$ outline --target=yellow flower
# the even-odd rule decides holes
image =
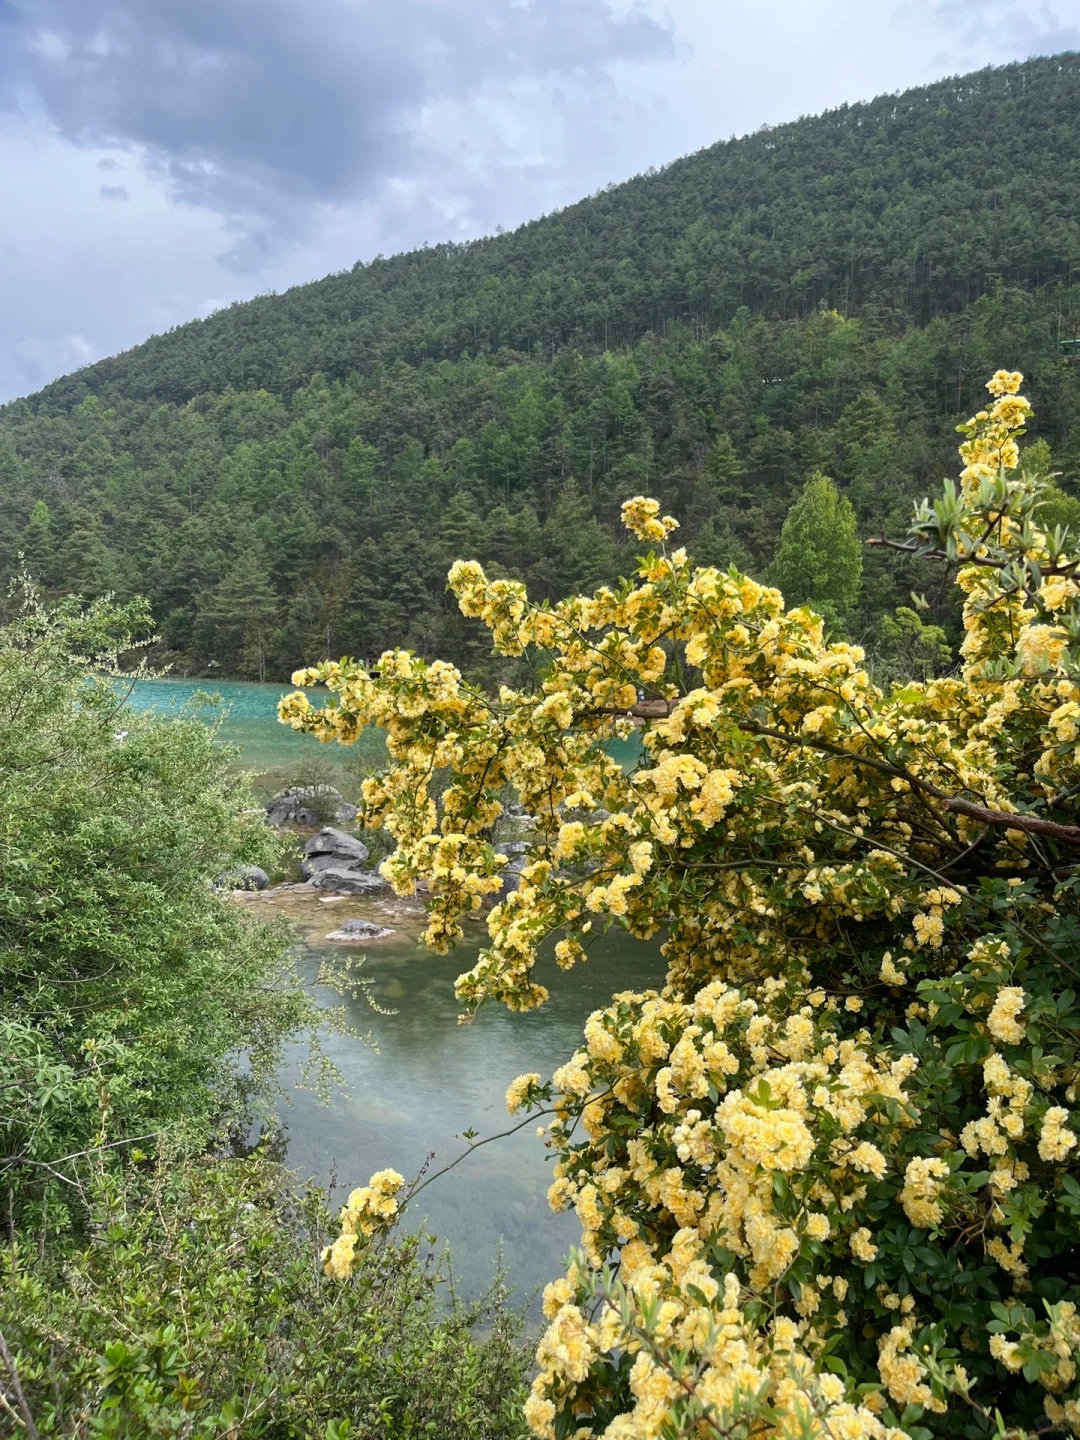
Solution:
[[[986,385],[986,389],[994,396],[1015,395],[1023,381],[1023,376],[1021,372],[1010,372],[1003,370],[998,370]]]
[[[1057,575],[1050,577],[1043,581],[1039,591],[1039,598],[1046,609],[1053,612],[1060,611],[1080,594],[1080,588],[1071,577]]]
[[[871,1233],[867,1227],[859,1227],[851,1237],[850,1246],[852,1254],[858,1259],[868,1263],[873,1261],[876,1257],[878,1252],[877,1248],[872,1242]]]
[[[505,1102],[508,1113],[512,1115],[519,1113],[522,1107],[526,1102],[534,1088],[541,1083],[541,1074],[533,1072],[519,1075],[513,1080],[506,1091]]]
[[[908,1162],[905,1172],[904,1185],[899,1198],[911,1224],[924,1228],[937,1225],[942,1217],[942,1207],[940,1201],[940,1182],[949,1176],[949,1165],[938,1157],[925,1158],[917,1157]]]
[[[576,940],[572,938],[564,938],[556,942],[554,954],[557,964],[564,969],[570,969],[577,961],[587,959],[587,955],[582,945]]]
[[[1026,1004],[1026,997],[1022,988],[1009,986],[999,989],[987,1018],[987,1027],[991,1035],[1002,1044],[1019,1044],[1025,1039],[1026,1029],[1024,1022],[1018,1019]]]
[[[1065,653],[1068,643],[1068,632],[1058,627],[1039,624],[1029,624],[1022,631],[1015,647],[1017,659],[1025,675],[1039,675],[1057,666]]]
[[[640,539],[652,541],[663,541],[679,523],[668,516],[658,519],[660,506],[656,500],[638,496],[623,503],[621,515],[623,525]]]
[[[890,952],[886,952],[882,960],[880,968],[880,977],[886,984],[897,987],[905,985],[907,980],[906,974],[897,967]]]
[[[1052,1161],[1062,1161],[1076,1145],[1076,1136],[1072,1131],[1065,1128],[1069,1115],[1067,1110],[1062,1107],[1055,1106],[1048,1108],[1043,1118],[1038,1145],[1038,1153],[1043,1160]]]
[[[820,1213],[812,1213],[807,1216],[806,1225],[806,1232],[813,1240],[822,1241],[827,1240],[831,1229],[828,1217]]]
[[[944,935],[944,924],[940,913],[917,913],[912,920],[917,944],[921,946],[927,944],[936,949],[941,947]]]

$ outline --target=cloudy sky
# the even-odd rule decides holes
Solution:
[[[445,238],[461,239],[512,226],[618,180],[730,135],[991,63],[1080,47],[1080,0],[610,0],[0,0],[0,400],[31,391],[55,376],[238,298],[287,287],[379,254]]]

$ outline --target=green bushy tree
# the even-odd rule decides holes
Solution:
[[[85,1218],[83,1182],[103,1153],[117,1160],[135,1143],[150,1151],[162,1136],[197,1150],[244,1111],[247,1100],[271,1075],[283,1038],[311,1024],[315,1011],[296,984],[286,957],[287,932],[257,922],[212,885],[216,876],[241,862],[273,863],[277,845],[210,728],[194,718],[158,719],[125,709],[125,682],[114,674],[116,657],[146,631],[146,606],[97,602],[85,610],[73,601],[47,612],[31,596],[16,619],[0,630],[0,1195],[11,1225]]]
[[[452,1436],[505,1440],[521,1435],[526,1354],[500,1282],[476,1305],[446,1304],[443,1272],[417,1235],[373,1249],[352,1287],[333,1286],[321,1271],[330,1213],[320,1192],[297,1193],[264,1149],[245,1159],[229,1152],[255,1096],[268,1091],[283,1039],[313,1025],[315,1013],[287,962],[288,931],[258,922],[214,882],[239,862],[273,863],[277,844],[211,728],[193,717],[164,720],[132,713],[117,659],[147,628],[146,606],[71,602],[47,611],[31,596],[0,636],[0,1199],[7,1232],[0,1260],[0,1433],[79,1440],[212,1440]]]
[[[877,684],[886,685],[890,681],[927,680],[940,673],[947,667],[952,657],[952,652],[942,627],[924,622],[915,609],[901,605],[893,615],[883,615],[880,622],[878,640],[872,655],[873,670]]]
[[[817,472],[807,482],[784,522],[770,577],[792,604],[808,604],[822,615],[831,630],[841,630],[857,604],[862,574],[862,552],[856,531],[856,516],[848,499],[840,495],[833,480]]]
[[[279,605],[265,566],[259,554],[242,553],[214,591],[199,606],[199,624],[205,646],[220,651],[222,661],[229,670],[261,681],[265,679],[268,647]]]

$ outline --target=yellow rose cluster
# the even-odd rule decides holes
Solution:
[[[399,1212],[398,1195],[404,1185],[404,1178],[393,1169],[384,1169],[373,1174],[367,1185],[353,1190],[340,1213],[341,1233],[323,1255],[324,1266],[327,1274],[343,1280],[352,1274],[357,1248],[361,1240],[391,1227]]]
[[[886,1057],[872,1052],[871,1036],[845,1008],[774,980],[739,988],[718,980],[704,986],[690,1002],[656,994],[616,996],[612,1007],[589,1018],[585,1046],[554,1077],[557,1112],[547,1140],[559,1155],[548,1199],[554,1209],[575,1209],[583,1225],[583,1264],[554,1294],[561,1299],[559,1326],[579,1310],[587,1286],[582,1277],[616,1255],[629,1316],[588,1338],[594,1361],[642,1352],[633,1335],[653,1309],[660,1318],[660,1336],[706,1374],[714,1365],[714,1304],[724,1276],[715,1273],[715,1256],[722,1253],[728,1279],[739,1277],[736,1293],[772,1296],[770,1334],[755,1339],[754,1360],[765,1367],[752,1386],[768,1394],[785,1369],[773,1374],[775,1326],[785,1312],[792,1317],[784,1332],[805,1356],[820,1353],[830,1336],[847,1324],[851,1258],[874,1259],[873,1231],[881,1224],[870,1187],[901,1175],[918,1117],[904,1085],[919,1063],[912,1054]],[[599,1402],[580,1366],[566,1366],[557,1345],[546,1346],[533,1388],[533,1420]],[[906,1171],[907,1200],[921,1187],[911,1160]],[[878,1421],[867,1411],[860,1434],[879,1434]],[[949,1176],[948,1164],[933,1158],[929,1174]],[[534,1088],[538,1077],[526,1076],[511,1089]]]
[[[487,694],[447,665],[395,650],[368,667],[324,664],[295,678],[332,692],[321,708],[299,693],[282,703],[282,719],[320,738],[351,743],[366,724],[384,728],[392,765],[364,783],[364,823],[389,829],[397,848],[382,869],[400,894],[427,893],[429,946],[445,952],[470,915],[485,918],[490,942],[456,988],[467,1016],[487,1000],[527,1010],[548,998],[533,969],[544,946],[564,970],[580,962],[605,926],[644,940],[660,934],[667,971],[646,994],[621,992],[586,1022],[581,1048],[549,1079],[523,1074],[506,1094],[511,1113],[554,1105],[552,1206],[581,1219],[582,1251],[550,1289],[527,1419],[539,1440],[636,1440],[715,1433],[831,1440],[981,1433],[979,1416],[1000,1409],[1004,1428],[1023,1432],[1041,1412],[1080,1435],[1080,1398],[1073,1361],[1079,1288],[1080,882],[1080,563],[1070,540],[1039,528],[1045,482],[1025,472],[1019,441],[1032,415],[1017,373],[999,371],[986,406],[963,429],[961,482],[916,512],[908,548],[958,566],[966,632],[959,674],[880,690],[855,645],[825,642],[821,619],[740,573],[700,567],[668,543],[675,523],[645,496],[626,502],[623,521],[649,548],[628,581],[552,605],[532,603],[521,585],[460,561],[449,576],[463,613],[486,624],[499,654],[532,656],[537,683]],[[529,815],[530,837],[518,887],[505,895],[494,831],[509,791]],[[377,1189],[374,1178],[327,1263],[344,1276]],[[624,770],[609,743],[637,731],[639,760]]]

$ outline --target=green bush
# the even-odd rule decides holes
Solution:
[[[213,887],[214,877],[242,862],[271,864],[278,845],[210,729],[193,718],[160,720],[127,710],[115,660],[147,627],[145,606],[69,605],[46,611],[30,596],[18,616],[0,631],[0,1202],[15,1227],[80,1223],[86,1218],[85,1183],[100,1155],[117,1161],[134,1143],[151,1152],[162,1137],[194,1153],[241,1122],[253,1096],[266,1088],[284,1038],[314,1024],[315,1008],[296,983],[287,959],[288,929],[261,924]]]
[[[361,1255],[353,1280],[345,1285],[324,1277],[321,1260],[329,1217],[324,1196],[314,1190],[298,1195],[283,1185],[283,1172],[261,1154],[246,1160],[190,1161],[119,1181],[105,1172],[94,1188],[91,1243],[74,1252],[38,1251],[37,1242],[0,1251],[0,1321],[29,1410],[42,1437],[235,1437],[426,1440],[502,1440],[526,1433],[521,1414],[528,1354],[519,1341],[521,1318],[509,1309],[500,1282],[476,1305],[443,1304],[444,1280],[420,1236],[393,1243],[373,1242]]]

